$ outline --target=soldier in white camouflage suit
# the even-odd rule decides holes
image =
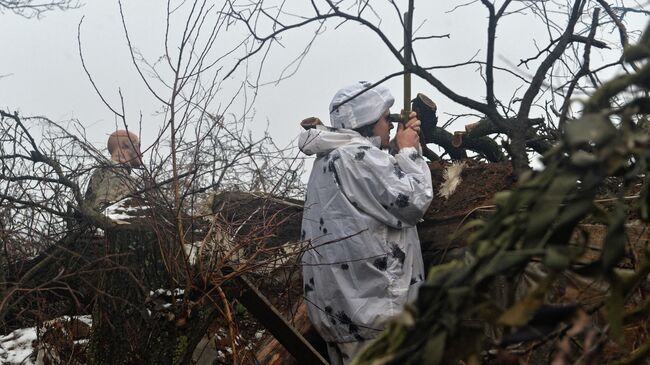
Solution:
[[[110,204],[120,200],[127,196],[135,190],[136,184],[131,174],[131,168],[141,166],[140,142],[138,137],[133,133],[122,130],[118,130],[110,135],[107,143],[107,147],[111,157],[110,165],[100,167],[94,171],[89,183],[85,196],[86,201],[95,209],[100,211]]]
[[[398,127],[395,139],[397,153],[393,156],[388,153],[391,124],[388,120],[389,109],[395,100],[386,87],[360,82],[343,89],[336,94],[330,106],[331,127],[319,125],[300,134],[299,147],[307,155],[316,155],[308,186],[302,222],[302,238],[311,244],[303,256],[304,296],[312,323],[327,342],[331,364],[348,364],[363,345],[378,335],[391,317],[401,312],[405,303],[415,298],[419,286],[425,278],[416,224],[428,207],[433,195],[430,170],[418,150],[420,123],[415,113],[411,113],[408,122]]]

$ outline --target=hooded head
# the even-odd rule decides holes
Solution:
[[[123,164],[127,164],[134,167],[140,166],[141,164],[140,142],[138,136],[133,133],[123,130],[119,130],[111,134],[107,142],[107,147],[113,161]]]
[[[361,81],[337,91],[329,106],[331,126],[336,128],[355,129],[377,122],[382,116],[394,103],[394,98],[386,87],[380,85],[370,88],[372,84],[366,81]],[[362,93],[353,99],[346,102],[345,101],[360,93]]]

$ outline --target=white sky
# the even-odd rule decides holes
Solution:
[[[58,122],[76,118],[85,126],[89,140],[102,149],[107,135],[115,129],[116,120],[95,93],[82,69],[77,47],[77,25],[84,16],[81,35],[86,63],[98,86],[110,102],[117,106],[119,87],[124,95],[130,129],[136,128],[140,112],[143,116],[143,145],[151,144],[165,117],[155,113],[161,106],[148,92],[132,65],[121,24],[117,0],[89,1],[80,9],[47,13],[43,19],[26,19],[8,12],[0,15],[0,43],[3,49],[0,59],[0,75],[9,75],[0,79],[0,108],[18,110],[24,115],[43,115]],[[280,146],[290,143],[300,131],[297,123],[307,116],[317,116],[326,122],[329,101],[337,89],[358,80],[375,81],[388,74],[400,70],[399,65],[375,36],[357,26],[346,24],[335,30],[337,22],[329,22],[323,34],[319,36],[295,75],[279,84],[262,87],[254,106],[255,112],[251,128],[258,132],[269,126],[270,134]],[[427,19],[418,35],[450,34],[451,38],[426,41],[415,47],[419,62],[431,65],[449,64],[466,61],[479,51],[484,52],[487,20],[485,8],[478,3],[451,13],[445,13],[461,2],[450,2],[418,1],[416,5],[416,25]],[[164,53],[165,2],[149,0],[125,1],[124,8],[127,23],[133,43],[150,61],[154,61]],[[535,54],[533,38],[537,38],[540,45],[546,45],[547,38],[540,26],[535,27],[532,14],[507,16],[500,24],[496,58],[501,66],[515,68],[499,60],[506,59],[515,64],[521,59]],[[274,80],[288,62],[299,54],[314,32],[314,27],[288,34],[281,39],[285,48],[275,47],[269,56],[262,75],[262,80]],[[449,72],[435,72],[440,78],[459,93],[480,99],[484,93],[484,86],[475,65]],[[422,91],[438,103],[440,113],[463,111],[421,80],[414,79],[413,95]],[[379,5],[377,9],[383,19],[382,26],[399,47],[402,37],[393,9]],[[497,72],[497,94],[508,100],[518,84],[512,77]],[[398,78],[387,82],[396,97],[395,112],[402,106],[402,80]],[[637,15],[628,26],[632,29],[641,29],[648,18]],[[224,101],[233,93],[228,87],[241,81],[241,72],[223,88]],[[308,2],[291,2],[297,13],[308,8]],[[456,124],[452,130],[462,129],[462,125],[474,121],[471,117]],[[596,55],[592,63],[605,62]],[[230,33],[234,40],[238,34]]]

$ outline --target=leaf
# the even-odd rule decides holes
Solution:
[[[650,202],[650,176],[645,176],[640,194],[639,205],[639,213],[640,217],[644,222],[648,222],[650,219],[650,208],[649,210]]]
[[[624,230],[624,223],[626,219],[626,214],[624,202],[618,201],[609,223],[603,246],[603,251],[601,256],[603,267],[608,271],[614,268],[617,263],[623,258],[625,251],[626,236]]]
[[[509,191],[501,191],[496,193],[495,193],[493,197],[493,201],[496,206],[501,208],[505,207],[513,192]]]
[[[487,263],[483,265],[479,269],[474,276],[474,283],[478,284],[479,283],[486,278],[498,274],[522,264],[528,261],[532,257],[543,253],[543,251],[536,249],[521,249],[516,251],[511,251],[501,252],[496,255]]]
[[[582,199],[568,202],[563,208],[556,220],[556,226],[561,227],[566,225],[573,226],[588,213],[591,211],[594,206],[593,200],[589,199]]]
[[[623,284],[615,273],[611,281],[610,295],[606,302],[606,310],[607,320],[610,327],[610,333],[613,339],[621,345],[623,342],[623,328],[624,306],[624,301]]]
[[[447,291],[449,305],[452,310],[457,311],[457,309],[461,307],[461,305],[466,304],[467,299],[473,291],[473,287],[465,286],[463,287],[452,288]]]
[[[475,250],[477,256],[480,257],[487,255],[490,249],[493,245],[492,241],[488,240],[479,240],[481,241],[472,240],[475,242],[474,245],[476,249]]]
[[[571,163],[575,166],[579,168],[585,168],[593,166],[600,162],[598,158],[595,154],[580,150],[573,153],[570,158]]]
[[[466,223],[459,229],[452,234],[449,238],[450,242],[460,238],[461,237],[466,233],[469,231],[483,228],[485,225],[485,221],[481,219],[475,219]]]
[[[561,212],[554,225],[552,233],[546,242],[547,244],[557,246],[563,246],[569,244],[572,239],[574,231],[581,219],[583,219],[594,207],[593,203],[590,199],[567,203]]]
[[[576,187],[577,181],[577,175],[571,173],[557,176],[552,182],[544,194],[540,196],[531,210],[530,217],[525,235],[527,243],[532,244],[528,241],[539,241],[551,227],[552,222],[556,219],[562,203],[565,199],[568,193]]]
[[[545,294],[551,281],[553,276],[549,275],[545,280],[541,282],[539,286],[527,294],[526,296],[509,308],[498,318],[497,323],[503,325],[511,327],[522,327],[528,322],[543,303]]]
[[[649,57],[650,57],[650,47],[642,45],[635,45],[633,46],[629,46],[625,48],[624,53],[624,57],[627,62],[640,61]]]
[[[544,264],[550,268],[558,270],[562,270],[566,268],[570,265],[571,261],[571,256],[566,247],[550,246],[546,251],[546,255],[544,259]]]
[[[427,359],[427,363],[431,365],[437,365],[442,364],[442,361],[445,351],[446,338],[447,336],[446,332],[440,332],[430,337],[426,343],[423,350],[423,358]]]
[[[593,145],[596,147],[604,145],[617,135],[617,131],[605,114],[597,113],[589,113],[582,116],[580,119],[567,123],[564,135],[565,140],[569,146],[574,148],[586,145]]]
[[[454,271],[459,269],[464,266],[463,262],[458,260],[452,260],[452,261],[439,265],[433,266],[429,271],[427,277],[427,283],[433,286],[437,286],[441,285],[448,276]]]

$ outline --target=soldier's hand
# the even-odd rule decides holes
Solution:
[[[397,145],[398,150],[407,147],[415,147],[419,146],[419,134],[421,123],[417,118],[417,113],[412,111],[409,115],[409,118],[405,125],[401,123],[398,126],[395,141]]]
[[[409,114],[409,118],[406,124],[406,128],[410,128],[414,130],[419,133],[421,125],[421,121],[417,119],[417,114],[416,112],[412,112]]]
[[[403,148],[410,147],[417,147],[419,144],[419,135],[417,131],[413,128],[409,127],[405,127],[400,123],[398,126],[396,135],[395,140],[399,151]]]

